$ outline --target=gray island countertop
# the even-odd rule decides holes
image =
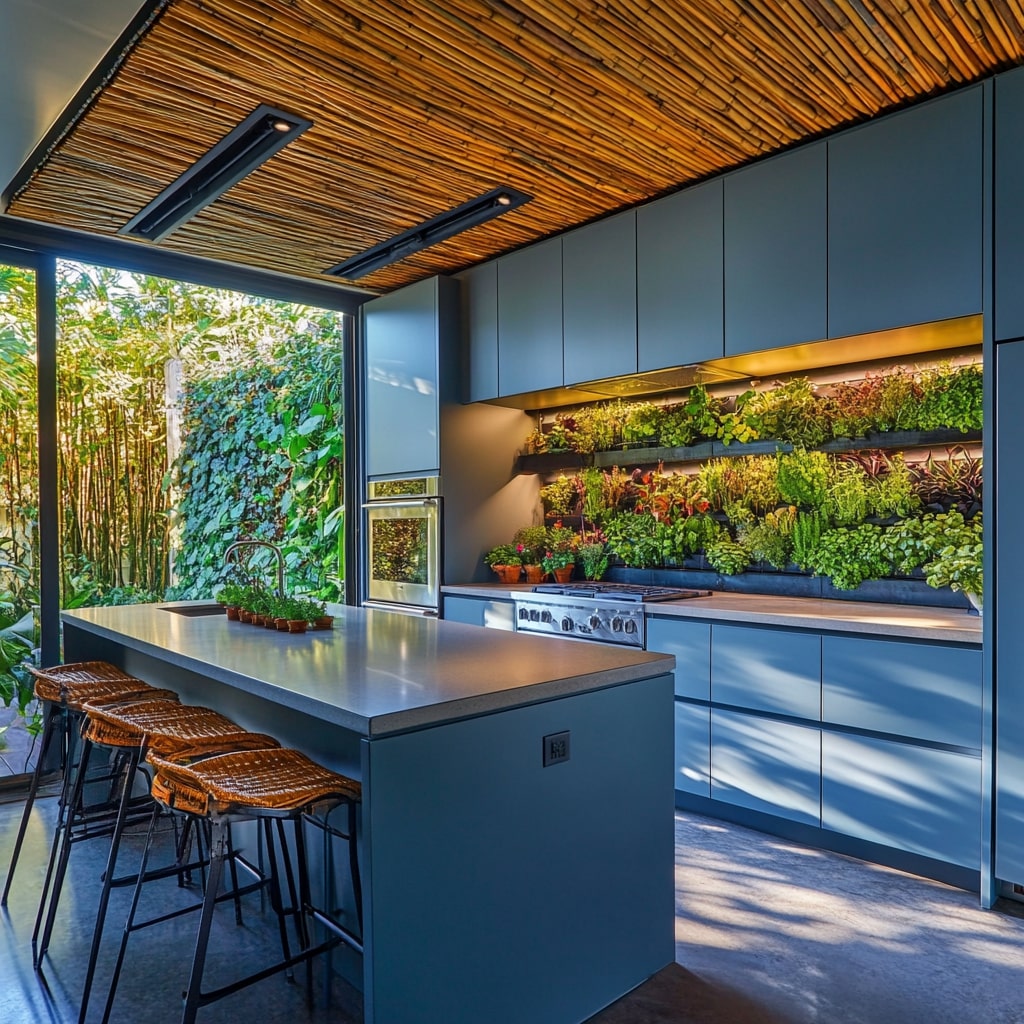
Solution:
[[[195,614],[210,602],[85,608],[61,613],[66,625],[92,634],[369,737],[433,725],[634,681],[673,671],[674,657],[544,637],[531,637],[385,611],[336,606],[334,629],[294,635],[227,620],[225,614]]]

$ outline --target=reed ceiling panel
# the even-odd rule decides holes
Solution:
[[[313,127],[159,244],[167,249],[309,276],[500,184],[534,195],[526,206],[360,279],[359,285],[384,291],[434,273],[450,272],[801,141],[1024,61],[1024,0],[554,0],[172,0],[105,87],[79,115],[10,204],[10,214],[112,235],[261,102],[312,119]]]

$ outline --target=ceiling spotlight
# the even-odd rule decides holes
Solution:
[[[398,261],[413,253],[433,246],[463,231],[499,216],[531,200],[532,196],[508,187],[494,189],[370,248],[324,271],[327,274],[354,280],[382,267]]]
[[[213,201],[312,125],[311,121],[262,104],[226,135],[212,148],[119,230],[118,234],[143,238],[157,243]]]

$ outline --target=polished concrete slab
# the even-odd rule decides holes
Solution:
[[[995,912],[980,910],[975,894],[838,855],[814,850],[708,818],[679,813],[676,819],[676,963],[591,1020],[589,1024],[1024,1024],[1024,904],[1007,904]],[[29,942],[54,800],[40,802],[7,912],[0,916],[0,1020],[5,1024],[66,1024],[75,1020],[102,864],[101,842],[82,844],[73,857],[71,884],[62,902],[60,924],[42,972],[32,970]],[[190,953],[194,918],[185,918],[134,935],[112,1022],[171,1024],[179,1019],[181,981]],[[317,983],[314,1008],[307,1009],[304,987],[278,975],[201,1012],[200,1020],[358,1024],[358,1003],[349,989],[337,983],[329,1007]],[[250,897],[240,929],[228,910],[216,921],[210,979],[221,980],[277,954],[274,925]],[[128,897],[126,889],[115,893],[89,1019],[98,1021]],[[21,808],[16,804],[0,805],[0,865],[6,866]],[[166,907],[193,896],[166,882],[152,888],[152,905]],[[137,836],[128,841],[123,868],[135,862],[141,841]]]

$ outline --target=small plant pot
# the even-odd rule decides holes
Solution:
[[[562,584],[570,582],[574,574],[575,566],[566,566],[552,570],[552,574],[556,582]]]
[[[243,609],[238,609],[238,620],[243,623],[250,623],[252,618],[252,613]]]
[[[286,623],[286,628],[289,633],[305,633],[307,629],[307,624],[306,620],[284,620]]]
[[[313,621],[312,626],[313,630],[328,630],[332,628],[334,619],[333,616],[324,615],[319,617]]]
[[[277,619],[270,615],[266,615],[264,618],[264,627],[269,629],[276,630],[277,628]]]
[[[543,582],[546,574],[543,568],[540,564],[528,564],[523,566],[525,577],[525,582],[535,584]]]
[[[239,621],[239,609],[235,606],[227,606],[225,610],[229,621]]]
[[[491,568],[498,576],[500,582],[509,584],[514,583],[518,583],[521,575],[521,566],[516,565],[512,566],[502,565],[496,565]]]
[[[289,620],[283,617],[279,617],[274,619],[275,628],[279,631],[285,632],[289,631]]]

